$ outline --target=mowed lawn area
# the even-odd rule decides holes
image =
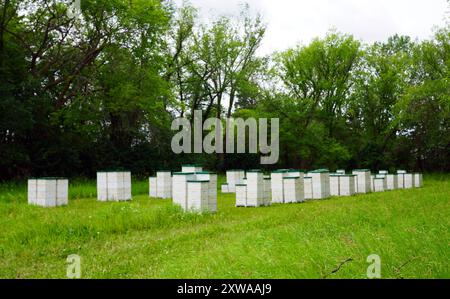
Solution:
[[[219,212],[215,214],[185,214],[169,201],[149,199],[147,181],[133,181],[133,202],[97,202],[95,182],[71,182],[69,206],[57,208],[42,208],[27,205],[25,184],[4,184],[0,186],[0,278],[66,278],[67,258],[71,253],[81,256],[82,278],[337,278],[366,278],[368,256],[375,253],[381,257],[381,274],[383,278],[450,278],[450,175],[425,175],[423,188],[328,199],[296,204],[277,205],[261,208],[235,208],[233,194],[219,194]]]

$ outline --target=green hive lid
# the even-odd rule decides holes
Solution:
[[[263,172],[259,169],[251,169],[253,170],[248,170],[247,173],[259,173]]]
[[[288,169],[279,169],[277,170],[271,172],[273,173],[285,173],[289,171]]]
[[[361,172],[365,172],[369,171],[370,173],[370,169],[355,169],[352,171]]]
[[[302,170],[292,169],[287,170],[288,173],[296,173],[294,172],[304,173],[304,171]]]
[[[247,184],[243,183],[237,183],[239,184],[235,184],[235,186],[247,186]]]
[[[187,182],[194,183],[208,183],[211,181],[207,180],[187,180]]]
[[[130,172],[129,170],[121,169],[112,169],[110,170],[105,170],[97,171],[97,173],[109,173],[124,172]]]
[[[304,179],[312,179],[312,177],[306,176],[305,175]]]
[[[171,174],[175,175],[173,176],[189,175],[193,175],[196,173],[192,172],[175,172]]]
[[[314,170],[309,173],[325,173],[330,171],[327,169],[316,169],[318,170]]]
[[[298,179],[301,177],[297,176],[292,176],[294,177],[286,177],[282,178],[286,180],[287,179]]]
[[[37,180],[65,180],[68,178],[64,177],[32,177],[34,178],[30,178],[28,179]]]

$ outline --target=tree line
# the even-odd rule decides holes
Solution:
[[[433,38],[419,42],[407,36],[394,35],[384,42],[366,44],[345,33],[330,31],[326,36],[284,51],[265,56],[258,54],[267,25],[261,17],[252,15],[245,6],[239,16],[218,18],[208,23],[201,22],[196,8],[186,4],[178,8],[171,1],[151,0],[81,0],[81,14],[67,14],[72,0],[0,0],[0,179],[24,178],[33,175],[93,176],[100,169],[125,168],[139,175],[147,175],[158,169],[177,169],[181,163],[196,162],[213,169],[244,168],[259,168],[259,158],[256,154],[222,155],[175,155],[170,148],[172,136],[171,121],[178,117],[191,118],[194,110],[202,110],[204,117],[280,118],[280,162],[273,166],[306,169],[319,167],[389,169],[402,168],[424,171],[450,171],[450,24],[436,29]]]

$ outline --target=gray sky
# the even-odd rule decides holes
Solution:
[[[241,9],[243,3],[248,3],[252,12],[261,14],[268,27],[264,42],[260,50],[260,54],[268,54],[274,51],[279,51],[294,46],[299,43],[308,43],[313,37],[323,37],[329,29],[334,28],[342,32],[352,34],[356,38],[366,42],[383,41],[393,34],[397,33],[411,36],[412,38],[425,39],[432,37],[434,26],[443,26],[445,22],[445,16],[448,11],[448,4],[446,0],[245,0],[189,0],[191,4],[200,9],[200,16],[206,20],[212,20],[219,15],[237,15]],[[184,0],[174,0],[177,5],[181,5]]]

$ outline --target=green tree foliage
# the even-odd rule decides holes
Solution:
[[[181,116],[191,118],[195,109],[201,109],[205,117],[280,117],[280,163],[273,167],[384,168],[402,168],[426,170],[450,170],[449,24],[439,29],[430,41],[411,41],[409,37],[395,35],[383,43],[363,44],[348,35],[332,31],[325,37],[268,57],[257,55],[267,27],[260,16],[253,16],[247,6],[238,17],[220,17],[209,23],[201,23],[195,8],[187,4],[177,9],[170,1],[152,0],[81,0],[81,15],[67,14],[71,0],[0,0],[0,179],[22,178],[32,175],[92,176],[99,168],[127,168],[140,175],[146,175],[160,168],[178,169],[180,162],[200,162],[219,169],[240,167],[259,168],[257,155],[174,155],[170,148],[172,133],[170,126],[172,119]]]

